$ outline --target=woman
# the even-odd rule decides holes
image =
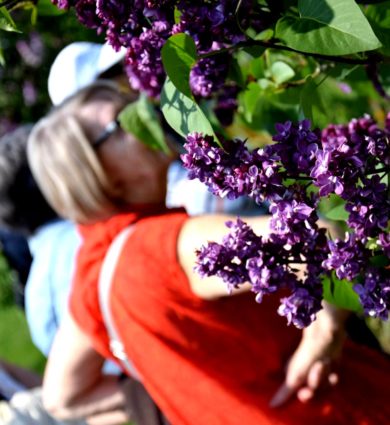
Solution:
[[[131,233],[125,241],[114,275],[110,297],[110,307],[127,355],[135,367],[144,385],[172,424],[247,424],[386,424],[390,418],[385,396],[390,364],[379,355],[358,347],[348,347],[343,372],[345,376],[335,389],[313,398],[315,394],[338,379],[331,366],[339,353],[343,337],[344,314],[327,306],[318,316],[317,321],[305,331],[297,349],[290,360],[284,383],[282,368],[301,335],[294,329],[287,329],[284,320],[276,315],[276,300],[271,297],[258,306],[245,286],[228,298],[224,284],[216,278],[201,279],[193,271],[196,249],[208,240],[216,240],[226,233],[226,216],[202,216],[189,218],[184,211],[164,209],[166,174],[171,158],[149,148],[121,130],[116,123],[117,115],[129,100],[110,85],[98,83],[81,91],[37,124],[29,141],[29,157],[34,174],[44,193],[58,213],[79,223],[84,240],[80,253],[70,306],[71,316],[58,336],[46,371],[44,399],[48,408],[61,417],[74,417],[79,414],[94,415],[100,411],[99,398],[101,394],[112,394],[110,409],[116,411],[115,382],[102,379],[90,380],[96,359],[95,349],[103,356],[112,358],[99,304],[97,284],[105,255],[115,237],[131,224]],[[265,216],[247,220],[259,234],[267,234],[268,220]],[[306,407],[296,400],[284,403],[296,393],[300,401],[312,401]],[[370,400],[361,392],[369,390]]]

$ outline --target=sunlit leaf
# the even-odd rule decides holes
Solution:
[[[213,136],[217,143],[218,140],[210,123],[205,114],[196,102],[179,91],[168,77],[162,89],[161,98],[161,108],[166,120],[175,131],[182,136],[185,137],[192,132],[198,132]]]
[[[2,30],[10,32],[21,32],[17,29],[16,25],[11,16],[5,7],[0,7],[0,30]]]
[[[345,209],[345,204],[341,204],[332,209],[325,214],[328,219],[336,221],[345,221],[349,218],[349,214]]]
[[[361,10],[354,0],[298,0],[299,16],[284,16],[278,22],[276,28],[276,36],[281,39],[288,46],[300,51],[328,55],[344,55],[373,50],[379,48],[381,44]]]
[[[168,152],[169,150],[165,142],[165,138],[159,122],[158,116],[146,96],[141,95],[139,100],[130,104],[122,111],[118,117],[122,128],[126,131],[132,134],[140,141],[151,147],[151,148]]]
[[[253,116],[256,110],[258,103],[263,91],[259,85],[255,82],[251,82],[247,87],[245,91],[242,96],[243,101],[242,102],[245,117],[248,122],[250,122],[253,120]]]
[[[192,93],[190,88],[189,79],[191,69],[196,62],[197,58],[197,53],[195,44],[192,38],[186,34],[180,33],[172,36],[167,40],[162,49],[161,54],[164,67],[167,74],[171,81],[177,89],[188,97],[192,98]]]
[[[317,85],[312,77],[308,77],[306,81],[305,85],[301,93],[300,105],[305,117],[311,120],[314,127],[318,126],[318,122],[322,115],[326,115],[327,111],[322,99],[320,91],[318,89]]]
[[[358,294],[353,290],[353,284],[346,280],[342,280],[338,279],[334,276],[330,277],[332,278],[326,277],[323,280],[323,296],[324,300],[340,308],[356,312],[361,312],[362,308],[360,303]]]
[[[3,54],[3,50],[0,46],[0,65],[4,67],[6,63],[5,61],[4,52]]]
[[[281,84],[291,79],[295,76],[295,72],[289,65],[284,62],[280,61],[279,61],[272,63],[270,71],[272,79],[278,84]]]

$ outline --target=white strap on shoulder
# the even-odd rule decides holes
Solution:
[[[111,244],[105,256],[99,277],[98,287],[99,297],[99,302],[102,315],[110,341],[110,349],[114,357],[118,359],[124,368],[134,379],[141,380],[139,372],[128,358],[124,350],[124,347],[115,326],[110,307],[110,296],[114,275],[118,261],[124,245],[133,230],[133,226],[129,226],[121,231],[115,238]]]

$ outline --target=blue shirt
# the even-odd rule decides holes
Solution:
[[[29,245],[33,260],[27,282],[25,295],[26,299],[26,316],[34,344],[47,356],[60,323],[68,306],[68,299],[75,266],[75,260],[78,249],[81,244],[81,239],[74,224],[68,221],[57,220],[40,227],[29,240]]]
[[[166,203],[168,207],[184,207],[189,215],[209,214],[220,213],[243,216],[255,216],[265,214],[267,210],[266,206],[256,204],[252,199],[243,196],[237,199],[232,200],[225,198],[223,199],[209,192],[205,184],[196,179],[192,180],[187,180],[188,170],[184,168],[181,161],[175,161],[170,166],[168,172],[167,194]]]

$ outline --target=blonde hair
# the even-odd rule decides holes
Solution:
[[[87,135],[82,123],[76,114],[79,108],[95,99],[106,99],[111,100],[122,107],[135,99],[121,93],[115,85],[108,82],[96,82],[74,95],[38,122],[29,136],[27,153],[31,169],[38,184],[50,204],[59,215],[80,223],[85,223],[98,220],[118,210],[118,202],[113,188]]]

